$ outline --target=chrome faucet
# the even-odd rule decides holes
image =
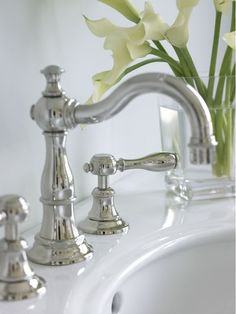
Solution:
[[[189,146],[191,162],[195,164],[210,163],[216,143],[209,111],[203,99],[193,88],[182,81],[170,75],[155,73],[140,74],[126,81],[118,87],[106,99],[91,105],[81,105],[77,101],[66,96],[60,85],[60,76],[64,71],[58,66],[52,65],[45,68],[42,72],[46,76],[47,84],[43,95],[31,109],[31,116],[42,130],[46,140],[46,160],[41,182],[41,200],[44,209],[42,226],[40,232],[36,236],[34,246],[29,252],[29,256],[34,262],[51,265],[69,264],[86,259],[92,255],[92,248],[87,243],[83,235],[79,235],[74,219],[74,204],[75,198],[73,178],[69,165],[66,152],[65,144],[68,131],[80,124],[91,124],[98,123],[111,118],[120,112],[133,98],[146,93],[161,93],[169,96],[176,100],[187,114],[191,128],[191,134]]]

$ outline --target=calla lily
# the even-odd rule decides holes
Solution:
[[[130,39],[126,32],[118,32],[120,31],[113,33],[107,37],[104,44],[104,48],[112,51],[113,55],[113,67],[109,74],[106,78],[106,83],[113,85],[122,72],[126,69],[128,65],[132,63],[135,59],[143,57],[150,53],[151,49],[147,41],[140,45],[137,44]]]
[[[109,73],[101,80],[108,84],[112,85],[126,68],[126,67],[136,59],[145,56],[150,53],[151,49],[147,41],[145,41],[145,35],[144,28],[140,23],[134,26],[129,28],[123,27],[118,27],[113,24],[107,19],[102,19],[95,21],[90,20],[86,18],[86,22],[90,30],[97,36],[101,37],[105,37],[104,48],[112,51],[113,61],[113,67]]]
[[[228,13],[229,9],[229,4],[230,4],[232,0],[214,0],[215,7],[218,12],[220,12],[225,15]]]
[[[174,23],[173,24],[166,33],[166,37],[171,44],[175,46],[180,48],[184,48],[186,45],[188,41],[189,35],[188,28],[188,24],[189,20],[193,7],[197,5],[199,1],[200,0],[177,0],[177,6],[179,10],[179,13]]]
[[[163,22],[159,15],[156,14],[150,4],[146,3],[145,9],[139,22],[137,25],[130,27],[119,27],[115,25],[107,19],[102,19],[95,21],[86,18],[86,22],[89,28],[97,37],[105,37],[104,48],[112,51],[113,63],[113,68],[109,71],[103,72],[95,76],[93,80],[95,89],[92,98],[93,101],[98,100],[106,90],[113,86],[117,80],[127,67],[135,60],[146,56],[151,52],[151,48],[148,42],[149,39],[158,40],[165,39],[164,34],[169,25]]]
[[[85,16],[84,16],[86,23],[91,32],[98,37],[105,37],[117,30],[117,26],[116,26],[109,21],[109,20],[105,18],[94,21],[89,19]]]
[[[86,103],[90,104],[98,101],[107,90],[111,87],[110,85],[105,83],[104,81],[106,77],[110,72],[111,71],[107,71],[103,72],[100,72],[93,76],[92,81],[93,79],[94,90],[93,94],[91,96],[87,101]]]
[[[198,6],[199,0],[178,0],[176,1],[177,7],[180,10],[188,8],[192,8],[196,6],[197,4]]]
[[[105,19],[100,20],[96,21],[92,21],[87,19],[86,21],[91,31],[96,35],[101,37],[105,37],[104,48],[112,51],[113,62],[113,66],[111,70],[99,73],[93,77],[94,87],[94,92],[90,99],[87,101],[88,103],[98,101],[106,91],[114,85],[119,77],[126,68],[130,64],[136,59],[145,56],[150,53],[151,49],[148,43],[142,39],[144,37],[144,33],[143,28],[138,25],[128,28],[117,27],[107,20]]]
[[[169,28],[168,24],[164,22],[160,15],[154,12],[153,6],[152,6],[150,2],[146,2],[144,11],[142,13],[141,22],[144,28],[145,32],[145,40],[161,40],[165,39],[165,34]]]
[[[233,32],[226,33],[223,37],[224,41],[226,42],[228,46],[232,48],[234,50],[236,50],[236,31],[231,31]]]
[[[100,0],[100,2],[101,2],[108,5],[113,8],[117,11],[121,13],[123,15],[128,19],[133,22],[138,23],[140,18],[138,10],[135,8],[131,1],[127,0]]]
[[[151,48],[147,40],[158,40],[165,39],[165,33],[169,26],[163,21],[159,15],[155,13],[151,4],[146,2],[144,10],[140,16],[140,19],[137,25],[130,27],[119,27],[115,25],[107,19],[102,19],[95,21],[85,18],[88,26],[92,33],[99,37],[105,37],[104,48],[112,51],[113,61],[113,68],[104,76],[99,80],[99,89],[102,83],[112,86],[118,78],[127,67],[130,64],[137,58],[141,58],[147,55],[151,52]],[[116,4],[116,1],[112,1],[113,4]]]

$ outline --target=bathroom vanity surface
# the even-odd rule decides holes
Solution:
[[[130,231],[126,234],[103,236],[87,235],[88,242],[94,246],[94,257],[89,261],[67,266],[57,266],[51,267],[34,264],[32,266],[36,273],[47,280],[47,293],[41,297],[22,301],[0,303],[0,314],[123,314],[140,313],[157,314],[223,314],[234,314],[234,218],[235,200],[231,198],[194,202],[189,204],[177,203],[167,196],[164,190],[163,178],[155,173],[139,172],[126,175],[112,187],[116,190],[115,203],[120,216],[130,224]],[[76,206],[75,213],[77,223],[85,218],[91,207],[91,198],[81,202]],[[27,240],[30,247],[33,242],[33,236],[39,230],[39,225],[23,235]]]

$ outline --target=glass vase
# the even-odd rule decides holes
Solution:
[[[211,114],[214,132],[218,144],[216,148],[214,159],[210,165],[194,165],[190,164],[189,150],[188,145],[190,139],[191,133],[188,119],[185,113],[180,106],[171,99],[164,96],[159,98],[160,118],[160,125],[162,148],[165,151],[176,152],[179,157],[179,163],[177,168],[166,173],[165,179],[168,192],[177,199],[192,200],[203,200],[230,197],[235,196],[235,130],[234,126],[235,120],[235,84],[230,95],[230,101],[222,100],[222,104],[212,102],[208,107]],[[226,90],[227,84],[221,90],[222,95],[222,99],[228,95]],[[221,77],[218,77],[213,79],[220,86]],[[204,80],[209,83],[209,78],[199,79],[204,85]],[[224,78],[226,83],[228,78]]]

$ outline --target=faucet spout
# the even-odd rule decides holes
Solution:
[[[214,149],[217,144],[214,136],[210,113],[206,104],[202,97],[189,85],[185,84],[182,80],[170,75],[159,73],[148,73],[138,75],[127,80],[117,88],[105,99],[91,105],[78,105],[74,107],[74,120],[75,124],[91,124],[98,123],[111,118],[120,112],[129,104],[131,100],[140,95],[148,93],[159,93],[164,94],[176,100],[186,113],[190,123],[191,129],[191,136],[189,145],[190,149],[190,153],[191,163],[196,164],[210,163],[213,155]]]

